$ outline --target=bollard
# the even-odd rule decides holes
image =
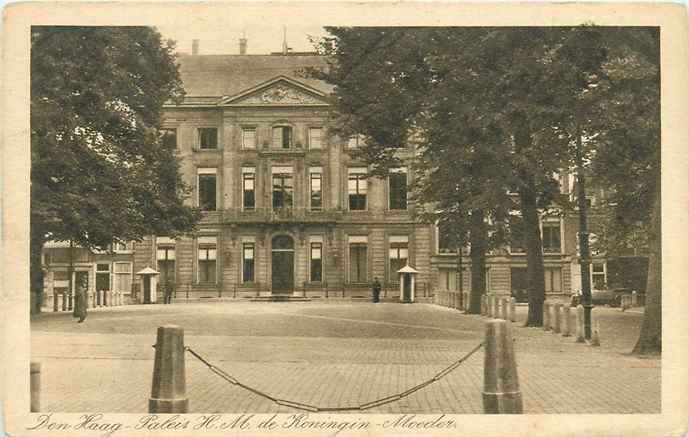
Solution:
[[[58,296],[56,292],[54,290],[52,296],[53,312],[57,312],[58,310]]]
[[[500,316],[500,310],[499,303],[500,305],[499,297],[495,295],[493,295],[492,299],[493,304],[492,311],[492,317],[498,319]]]
[[[522,396],[519,388],[517,368],[511,333],[511,326],[508,322],[501,320],[488,320],[486,324],[484,364],[484,386],[482,394],[484,414],[523,414]]]
[[[185,365],[184,332],[181,327],[172,325],[158,327],[151,395],[149,402],[149,413],[188,413],[188,400],[186,396],[185,377]]]
[[[553,310],[553,317],[554,315],[553,321],[554,319],[553,333],[558,334],[561,332],[561,314],[562,303],[558,302],[552,306]]]
[[[562,335],[566,337],[567,337],[571,336],[570,317],[570,307],[569,303],[567,303],[563,305],[562,310],[562,322],[563,320]]]
[[[36,362],[30,362],[30,412],[36,412],[40,411],[40,387],[41,371],[41,367],[40,363]]]
[[[550,308],[551,304],[546,299],[543,304],[543,326],[544,330],[548,331],[551,328],[550,323]]]
[[[124,305],[124,296],[122,291],[120,291],[118,292],[118,296],[119,302],[117,303],[121,306],[122,305]]]
[[[638,298],[637,291],[635,290],[632,291],[631,301],[631,305],[632,307],[636,307],[638,303]]]
[[[514,297],[510,298],[509,307],[509,311],[510,315],[509,316],[509,320],[512,322],[516,322],[516,300]]]
[[[487,296],[483,295],[481,297],[481,315],[485,316],[487,314],[487,310],[486,297]]]
[[[598,317],[598,308],[593,308],[591,312],[591,320],[592,328],[591,339],[589,343],[592,346],[600,346],[600,329]]]
[[[584,309],[582,305],[578,305],[576,308],[576,342],[581,343],[585,343],[584,326]]]
[[[501,315],[501,319],[508,321],[509,319],[509,299],[505,297],[501,297],[501,308],[502,312]]]

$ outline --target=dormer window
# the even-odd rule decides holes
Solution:
[[[273,148],[280,149],[291,149],[293,140],[292,128],[289,126],[277,126],[273,128],[272,136],[273,140]]]

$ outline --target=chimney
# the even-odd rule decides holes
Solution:
[[[246,55],[247,49],[247,41],[246,37],[243,36],[243,37],[239,39],[239,49],[240,55]]]
[[[286,26],[284,26],[283,29],[283,37],[282,54],[287,56],[289,49],[287,42],[287,39]]]
[[[199,39],[193,39],[192,42],[192,55],[198,55],[199,53]]]

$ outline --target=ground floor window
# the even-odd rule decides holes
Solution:
[[[398,274],[397,272],[407,264],[408,256],[408,236],[391,236],[390,239],[389,258],[390,278],[391,281],[398,281]]]
[[[255,247],[254,243],[250,242],[251,243],[243,243],[243,255],[242,253],[243,260],[242,275],[242,279],[244,283],[249,282],[254,282],[255,268]]]
[[[364,283],[368,282],[367,267],[367,244],[365,240],[360,238],[354,237],[355,238],[350,237],[349,250],[349,281],[352,283]]]
[[[322,255],[323,243],[318,241],[312,241],[310,247],[310,282],[322,282]]]
[[[132,281],[132,264],[128,262],[115,262],[113,265],[114,275],[114,279],[113,286],[114,290],[127,293],[131,293]]]
[[[545,293],[557,293],[562,292],[562,269],[558,267],[559,268],[545,268]]]
[[[439,268],[439,288],[444,291],[453,291],[458,289],[457,284],[457,269],[453,268]]]
[[[606,271],[606,265],[605,261],[594,261],[591,266],[591,281],[594,289],[605,289],[607,284]]]
[[[198,283],[215,283],[216,279],[217,237],[199,237],[198,242]]]
[[[175,281],[175,242],[173,239],[165,237],[157,237],[157,248],[156,252],[157,262],[157,269],[160,274],[159,279],[160,284],[164,284]]]
[[[103,290],[110,290],[110,263],[96,263],[96,290],[100,291]]]

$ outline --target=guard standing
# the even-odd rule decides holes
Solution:
[[[170,281],[166,281],[164,291],[164,303],[166,304],[170,304],[171,302],[172,297],[173,293],[173,285]]]
[[[75,300],[73,316],[79,318],[78,323],[82,323],[86,319],[87,315],[87,279],[82,279],[81,283],[77,284],[75,295]]]
[[[376,276],[372,285],[373,295],[373,301],[374,303],[378,303],[381,289],[381,284]]]

